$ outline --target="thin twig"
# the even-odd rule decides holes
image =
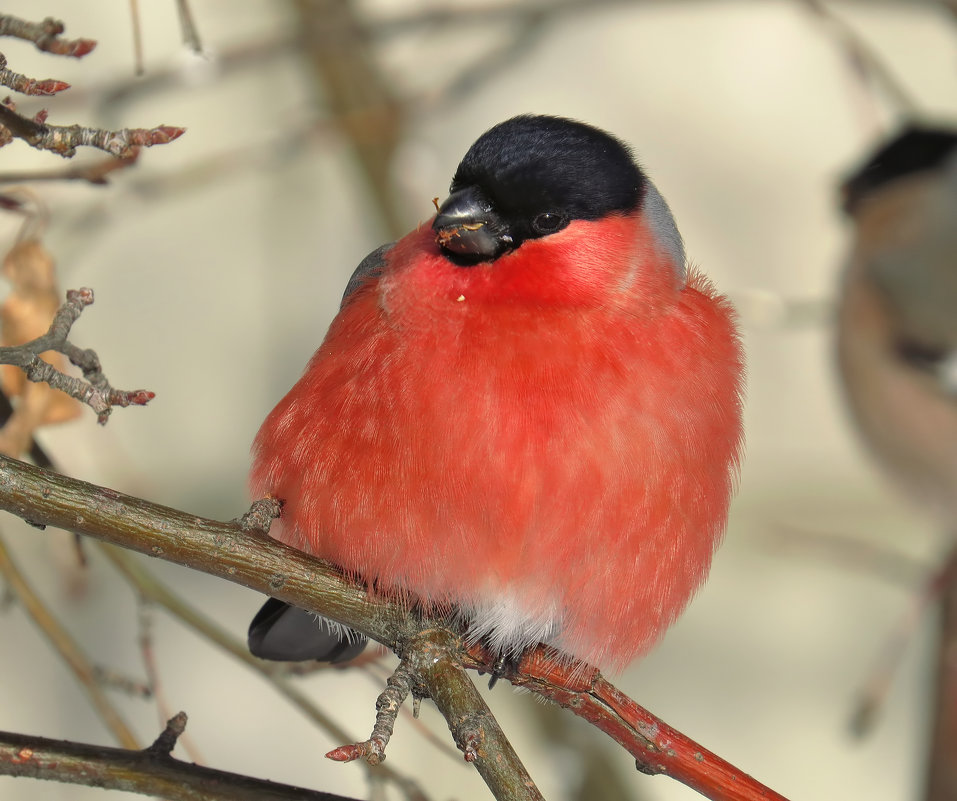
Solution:
[[[71,670],[102,721],[121,745],[128,748],[138,748],[139,744],[134,734],[105,694],[97,681],[95,668],[79,646],[45,606],[27,582],[11,558],[4,542],[0,537],[0,571],[6,580],[8,586],[37,627]]]
[[[953,552],[941,565],[934,568],[912,595],[904,614],[886,638],[882,648],[853,707],[850,722],[851,732],[857,736],[864,736],[871,731],[887,696],[901,661],[929,609],[945,598],[957,579],[957,552]]]
[[[177,10],[180,21],[183,42],[196,54],[202,54],[203,50],[198,28],[195,23],[191,8],[188,0],[177,0]]]
[[[0,84],[19,93],[32,96],[50,96],[70,88],[70,84],[54,79],[36,80],[8,69],[6,57],[0,53]]]
[[[152,606],[149,602],[141,600],[138,606],[137,614],[138,632],[138,643],[149,687],[155,703],[157,713],[161,721],[170,719],[170,706],[167,700],[156,661],[152,633],[153,627]],[[180,730],[178,737],[183,749],[192,762],[199,764],[206,762],[193,738]]]
[[[141,21],[138,0],[129,0],[130,7],[131,25],[133,41],[134,65],[134,74],[141,77],[145,72]]]
[[[139,149],[127,156],[120,158],[109,157],[87,164],[69,164],[61,169],[45,171],[29,171],[0,173],[0,184],[15,184],[42,181],[80,181],[100,186],[108,184],[108,176],[114,172],[122,170],[135,164],[138,160]]]
[[[30,381],[45,382],[88,405],[98,414],[98,423],[105,424],[115,406],[145,405],[156,396],[153,392],[143,389],[128,391],[114,389],[104,374],[97,355],[93,350],[79,348],[67,340],[72,327],[84,309],[94,302],[93,290],[82,288],[67,291],[67,301],[58,310],[46,334],[22,345],[0,347],[0,364],[10,364],[21,368]],[[60,352],[83,372],[83,380],[62,373],[41,358],[40,354],[49,351]]]
[[[310,697],[298,689],[284,674],[284,664],[261,661],[249,653],[247,646],[171,590],[127,550],[104,543],[97,543],[100,549],[143,599],[162,607],[180,622],[197,632],[207,641],[219,647],[256,672],[267,681],[297,709],[335,741],[346,743],[352,736],[314,703]],[[408,801],[429,801],[424,792],[414,780],[396,771],[389,766],[383,765],[376,769],[378,773],[397,787]]]
[[[870,80],[884,90],[891,102],[895,104],[899,113],[909,116],[916,116],[920,110],[917,103],[874,49],[862,39],[850,25],[819,0],[799,0],[802,4],[826,26],[843,52],[853,73],[865,81]]]
[[[104,151],[116,157],[124,158],[132,156],[138,148],[166,144],[178,138],[185,132],[185,128],[162,125],[151,129],[135,128],[125,128],[114,131],[78,125],[62,126],[48,124],[44,121],[32,120],[22,116],[5,104],[0,104],[0,124],[13,135],[36,149],[52,151],[66,158],[74,157],[77,147],[90,147]]]
[[[8,14],[0,14],[0,36],[10,36],[33,42],[37,49],[57,55],[79,58],[85,56],[96,47],[97,41],[89,39],[68,40],[59,38],[66,28],[62,22],[49,17],[38,23],[30,22]]]
[[[376,719],[371,736],[366,741],[340,746],[327,753],[325,757],[340,762],[350,762],[361,758],[370,765],[377,766],[385,759],[385,751],[394,731],[394,727],[402,705],[413,689],[415,678],[412,668],[408,660],[403,659],[388,679],[386,688],[379,696],[376,703]]]

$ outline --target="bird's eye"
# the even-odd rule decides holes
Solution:
[[[541,235],[545,235],[553,233],[565,227],[568,222],[564,215],[552,212],[545,212],[536,216],[532,222],[532,227],[537,234]]]

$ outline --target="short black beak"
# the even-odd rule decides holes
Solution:
[[[489,201],[473,187],[467,187],[451,194],[440,207],[432,226],[439,246],[458,263],[469,264],[493,260],[511,247],[512,241],[503,222]]]

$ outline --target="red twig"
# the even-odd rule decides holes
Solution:
[[[70,88],[70,83],[53,79],[37,80],[11,70],[7,68],[7,59],[0,53],[0,84],[18,93],[35,96],[49,96]]]
[[[713,801],[787,801],[783,797],[665,723],[610,684],[596,669],[582,663],[571,663],[557,658],[553,651],[540,647],[522,660],[518,671],[505,677],[514,685],[524,687],[555,702],[591,723],[624,747],[635,757],[638,770],[651,775],[666,775],[690,787]],[[478,647],[473,647],[468,654],[477,660],[473,667],[489,665],[488,656]]]

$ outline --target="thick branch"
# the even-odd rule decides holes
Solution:
[[[219,522],[192,515],[0,456],[0,508],[38,525],[49,525],[183,565],[248,587],[338,621],[395,650],[401,639],[412,635],[417,628],[407,612],[386,599],[370,597],[362,586],[345,581],[338,569],[268,537],[247,531],[237,522]]]
[[[50,525],[152,555],[250,587],[350,627],[404,655],[410,652],[411,640],[431,628],[442,628],[442,622],[423,618],[383,598],[370,596],[362,586],[344,580],[336,568],[260,534],[249,533],[238,523],[222,523],[197,517],[0,456],[0,508],[35,524]],[[562,668],[547,649],[541,648],[522,661],[522,671],[508,677],[514,684],[527,686],[593,722],[636,755],[644,769],[669,775],[718,801],[783,801],[783,798],[660,721],[611,686],[594,669],[580,665]],[[491,671],[494,661],[486,655],[475,656],[471,649],[466,666]]]
[[[169,755],[163,737],[147,749],[136,751],[82,744],[5,732],[0,732],[0,775],[17,776],[134,792],[175,801],[355,801],[346,797],[256,779],[182,762]]]
[[[456,742],[468,762],[473,763],[497,799],[508,801],[543,801],[541,795],[518,756],[504,735],[487,705],[464,670],[460,661],[454,657],[456,649],[448,633],[438,632],[438,636],[431,635],[417,647],[410,650],[414,671],[445,718]]]

